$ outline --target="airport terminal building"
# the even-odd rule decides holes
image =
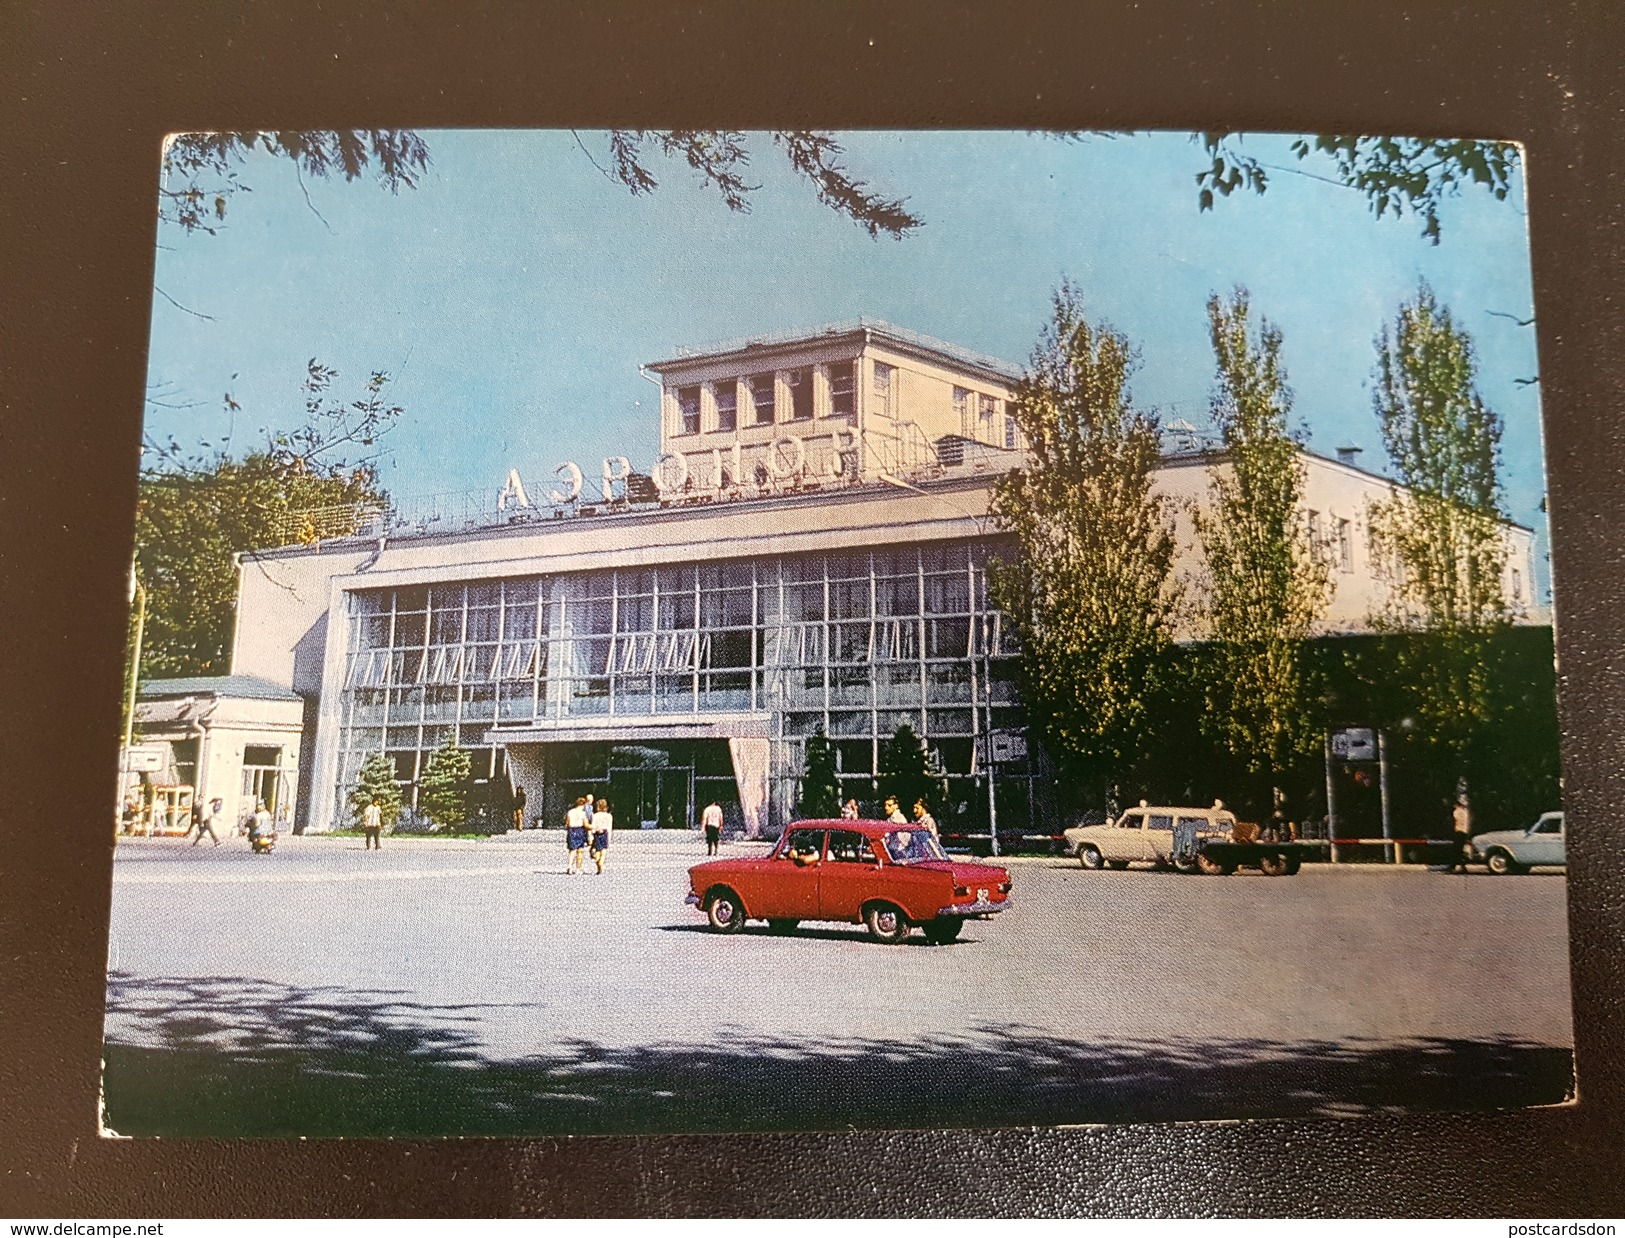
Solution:
[[[1056,812],[1043,751],[1027,742],[1011,635],[988,600],[987,561],[1005,549],[988,511],[995,479],[1024,461],[1024,443],[1008,411],[1018,369],[880,322],[865,321],[706,348],[646,366],[663,390],[658,450],[646,472],[621,457],[528,480],[512,470],[482,510],[368,513],[335,526],[340,536],[243,555],[232,674],[282,688],[304,702],[300,735],[283,750],[296,789],[295,824],[314,832],[348,825],[347,795],[367,757],[387,753],[410,806],[427,756],[449,738],[475,754],[475,776],[504,787],[525,786],[532,818],[555,826],[578,794],[608,797],[621,827],[685,827],[715,798],[738,829],[772,833],[794,814],[807,739],[821,728],[834,742],[844,791],[871,807],[880,746],[906,722],[938,756],[950,782],[948,813],[963,831],[1048,832]],[[1387,566],[1370,542],[1365,512],[1393,488],[1344,452],[1335,460],[1307,453],[1306,517],[1328,549],[1335,589],[1326,631],[1357,630],[1387,587]],[[1215,453],[1176,423],[1157,482],[1162,492],[1197,503],[1207,494]],[[1532,597],[1532,535],[1511,526],[1506,591],[1516,606]],[[1200,570],[1188,514],[1179,516],[1180,570]]]

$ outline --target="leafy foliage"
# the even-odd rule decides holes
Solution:
[[[1376,341],[1378,356],[1374,407],[1395,476],[1406,488],[1372,510],[1372,527],[1383,553],[1393,556],[1395,579],[1389,612],[1377,617],[1379,624],[1418,634],[1405,644],[1404,675],[1425,734],[1466,761],[1477,730],[1490,719],[1493,675],[1490,653],[1496,633],[1509,622],[1502,583],[1507,551],[1499,482],[1501,419],[1478,397],[1473,343],[1423,280],[1414,301],[1401,306],[1391,333],[1386,326]]]
[[[805,753],[805,771],[801,780],[799,815],[809,818],[834,818],[840,812],[840,790],[834,747],[821,726],[807,741]]]
[[[414,187],[430,165],[428,145],[412,130],[339,130],[335,131],[255,131],[177,134],[164,152],[159,216],[186,231],[214,234],[224,222],[231,199],[251,188],[242,182],[237,168],[256,150],[293,161],[299,175],[325,179],[338,174],[352,182],[371,170],[379,184],[393,192]],[[749,136],[735,130],[609,130],[607,163],[593,160],[604,174],[639,196],[659,187],[649,156],[680,160],[719,193],[729,210],[748,213],[755,186],[748,178],[751,155]],[[772,144],[784,153],[793,169],[810,183],[819,202],[860,225],[872,236],[904,237],[923,222],[906,208],[905,200],[877,194],[843,167],[843,149],[830,133],[816,130],[780,130],[770,133]]]
[[[882,797],[895,796],[907,815],[917,800],[924,800],[929,807],[942,808],[947,801],[947,787],[944,773],[934,754],[929,752],[912,727],[905,723],[898,727],[892,736],[881,744],[878,756],[878,788]]]
[[[1200,655],[1206,706],[1203,724],[1256,774],[1274,775],[1313,748],[1318,737],[1311,685],[1306,681],[1305,643],[1330,599],[1330,578],[1324,547],[1311,545],[1300,510],[1306,473],[1299,455],[1300,442],[1288,425],[1292,398],[1281,363],[1282,332],[1262,318],[1255,333],[1249,328],[1250,304],[1246,289],[1237,288],[1228,302],[1214,295],[1206,305],[1219,378],[1211,409],[1225,449],[1223,465],[1212,473],[1212,506],[1195,514],[1210,573],[1207,608],[1213,641]]]
[[[146,445],[155,462],[141,471],[136,516],[135,570],[147,593],[147,619],[142,654],[142,673],[169,676],[224,674],[229,668],[238,580],[234,554],[300,540],[312,541],[318,533],[313,513],[325,513],[320,534],[328,537],[353,530],[342,527],[358,510],[384,502],[372,459],[346,462],[352,448],[373,449],[404,411],[386,400],[387,374],[371,374],[362,395],[348,404],[333,402],[328,394],[337,372],[311,359],[304,384],[306,423],[294,432],[265,432],[265,445],[236,459],[225,445],[209,455],[188,457],[176,443]],[[227,411],[241,411],[228,393]]]
[[[349,796],[349,805],[353,821],[358,825],[367,806],[376,799],[380,807],[383,828],[387,830],[394,826],[402,811],[402,800],[399,788],[395,780],[396,769],[393,760],[383,753],[375,753],[365,761],[358,772],[357,784]]]
[[[1010,410],[1031,445],[1031,465],[998,481],[992,507],[1000,528],[1013,535],[1020,555],[989,565],[993,601],[1010,618],[1020,640],[1022,673],[1031,722],[1057,756],[1091,780],[1102,780],[1108,796],[1141,750],[1141,740],[1153,724],[1171,646],[1170,626],[1179,595],[1170,575],[1174,545],[1170,510],[1151,488],[1160,453],[1157,417],[1133,406],[1127,384],[1137,358],[1125,336],[1086,321],[1080,294],[1065,283],[1054,296],[1053,315],[1031,357],[1029,373],[1018,386]]]
[[[1390,212],[1401,217],[1408,211],[1424,219],[1423,235],[1437,245],[1441,235],[1439,211],[1445,197],[1458,195],[1463,185],[1482,185],[1497,201],[1507,198],[1520,158],[1515,143],[1483,140],[1380,137],[1340,134],[1326,134],[1295,140],[1290,149],[1301,165],[1325,157],[1332,160],[1332,176],[1323,178],[1364,195],[1379,218]],[[1200,211],[1211,210],[1217,196],[1227,197],[1242,188],[1261,194],[1268,189],[1270,168],[1239,148],[1240,135],[1228,131],[1207,131],[1197,136],[1213,163],[1197,175]],[[1299,168],[1274,169],[1316,175]]]
[[[448,739],[429,756],[421,775],[419,785],[419,806],[436,826],[445,829],[456,829],[466,825],[468,818],[468,799],[471,780],[472,755]]]
[[[430,164],[427,144],[412,130],[289,130],[187,133],[171,136],[163,152],[159,218],[189,233],[200,231],[213,235],[225,219],[229,202],[237,194],[251,189],[238,178],[236,168],[255,150],[291,160],[300,174],[324,179],[337,174],[353,182],[371,168],[378,183],[393,193],[415,186]]]

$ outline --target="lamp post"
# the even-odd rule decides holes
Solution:
[[[136,627],[127,688],[126,713],[121,759],[120,810],[127,792],[130,769],[130,752],[133,739],[134,722],[144,630],[146,591],[139,581],[133,563],[130,575],[130,599],[136,608]]]

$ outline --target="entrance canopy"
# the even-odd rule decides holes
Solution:
[[[764,712],[723,714],[660,716],[608,716],[600,718],[573,718],[557,722],[538,722],[520,726],[497,726],[485,732],[484,743],[511,747],[516,744],[602,742],[628,744],[650,741],[686,739],[769,739],[769,715]]]

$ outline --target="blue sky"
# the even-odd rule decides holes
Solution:
[[[1127,333],[1143,351],[1135,399],[1204,426],[1214,377],[1204,309],[1208,294],[1245,284],[1256,308],[1280,326],[1296,412],[1322,453],[1349,439],[1365,448],[1362,464],[1385,467],[1370,400],[1374,336],[1424,276],[1478,344],[1481,394],[1506,420],[1504,477],[1509,515],[1544,534],[1538,388],[1514,382],[1537,373],[1534,332],[1492,312],[1532,317],[1532,292],[1522,192],[1501,203],[1472,190],[1444,205],[1442,245],[1428,244],[1415,217],[1376,219],[1361,196],[1303,175],[1277,173],[1266,196],[1239,195],[1199,214],[1195,178],[1205,158],[1187,134],[1154,134],[1067,141],[1019,132],[843,133],[849,170],[923,215],[925,226],[905,240],[876,239],[816,201],[764,137],[754,140],[752,212],[734,215],[683,165],[653,158],[660,189],[638,199],[600,174],[569,132],[425,132],[433,163],[418,187],[393,196],[368,182],[299,182],[290,164],[259,156],[240,169],[252,192],[237,195],[218,236],[159,229],[155,285],[206,321],[154,295],[149,389],[169,406],[148,405],[149,432],[186,443],[259,442],[259,427],[298,425],[305,363],[313,356],[341,371],[335,392],[351,399],[374,368],[393,374],[392,398],[408,410],[380,462],[385,486],[402,498],[500,487],[510,465],[541,479],[560,461],[623,454],[647,468],[657,447],[656,393],[637,368],[687,345],[870,315],[1019,363],[1028,357],[1062,277],[1080,285],[1091,313]],[[1245,149],[1271,165],[1293,165],[1287,137],[1249,137]],[[233,421],[221,408],[228,389],[243,407]],[[604,135],[582,133],[587,148],[600,154]]]

